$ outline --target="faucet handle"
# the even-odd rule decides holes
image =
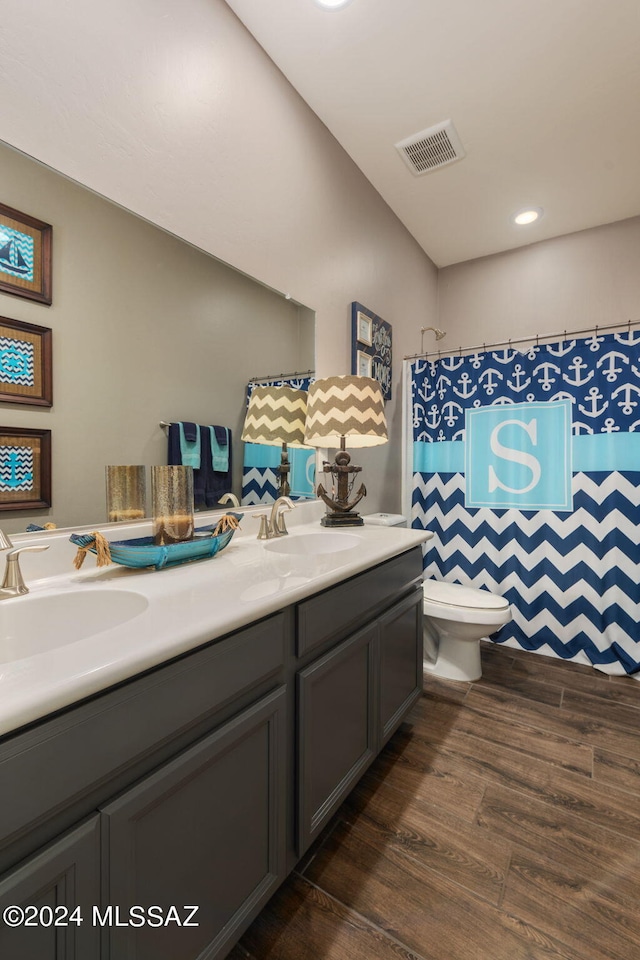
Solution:
[[[18,555],[24,552],[40,552],[49,549],[50,545],[48,544],[39,544],[35,545],[28,545],[11,549],[6,555],[7,561],[18,557]]]
[[[267,514],[255,514],[254,519],[260,519],[260,528],[256,539],[262,540],[271,539],[269,519]]]
[[[19,565],[19,555],[24,552],[38,552],[49,549],[50,544],[38,544],[14,548],[8,551],[6,558],[6,564],[3,582],[0,590],[4,591],[8,591],[8,595],[21,595],[29,592],[28,588],[25,583]]]

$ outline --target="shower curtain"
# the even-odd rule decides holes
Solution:
[[[278,495],[278,478],[276,470],[280,463],[281,453],[281,446],[250,443],[245,443],[242,482],[242,505],[251,505],[274,502]],[[288,451],[290,466],[289,481],[292,499],[314,497],[315,469],[315,451],[310,448],[298,448],[290,447]],[[269,379],[257,382],[253,381],[247,384],[246,401],[247,407],[253,390],[257,386],[288,386],[292,388],[308,391],[312,377],[289,377],[280,379]]]
[[[435,535],[425,547],[425,576],[489,589],[506,597],[512,606],[513,620],[491,638],[497,642],[592,665],[609,674],[638,674],[640,664],[640,331],[624,332],[533,346],[522,352],[510,349],[408,363],[407,387],[412,431],[412,527],[430,529]]]

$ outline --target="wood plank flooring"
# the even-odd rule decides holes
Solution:
[[[229,960],[567,960],[639,960],[640,949],[640,683],[630,678],[611,678],[585,667],[484,643],[482,680],[472,684],[426,679],[424,696],[298,867],[246,933]]]

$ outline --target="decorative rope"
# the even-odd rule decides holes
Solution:
[[[74,563],[75,568],[79,570],[82,566],[88,551],[93,547],[95,547],[97,558],[97,566],[100,567],[108,565],[112,562],[111,559],[109,541],[99,531],[95,531],[92,535],[92,539],[86,546],[78,548]]]
[[[46,530],[50,530],[57,529],[57,525],[52,522],[48,522],[44,524],[44,529]]]
[[[240,525],[238,518],[232,514],[225,514],[218,522],[213,532],[213,536],[217,536],[225,532],[238,529]]]

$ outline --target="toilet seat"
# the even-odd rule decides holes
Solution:
[[[509,602],[502,597],[480,589],[428,579],[423,581],[423,614],[436,619],[491,626],[493,632],[511,619],[511,610]]]
[[[431,603],[459,608],[466,610],[489,611],[504,611],[509,607],[509,603],[502,597],[485,590],[429,579],[425,579],[423,583],[423,594],[425,599]]]

